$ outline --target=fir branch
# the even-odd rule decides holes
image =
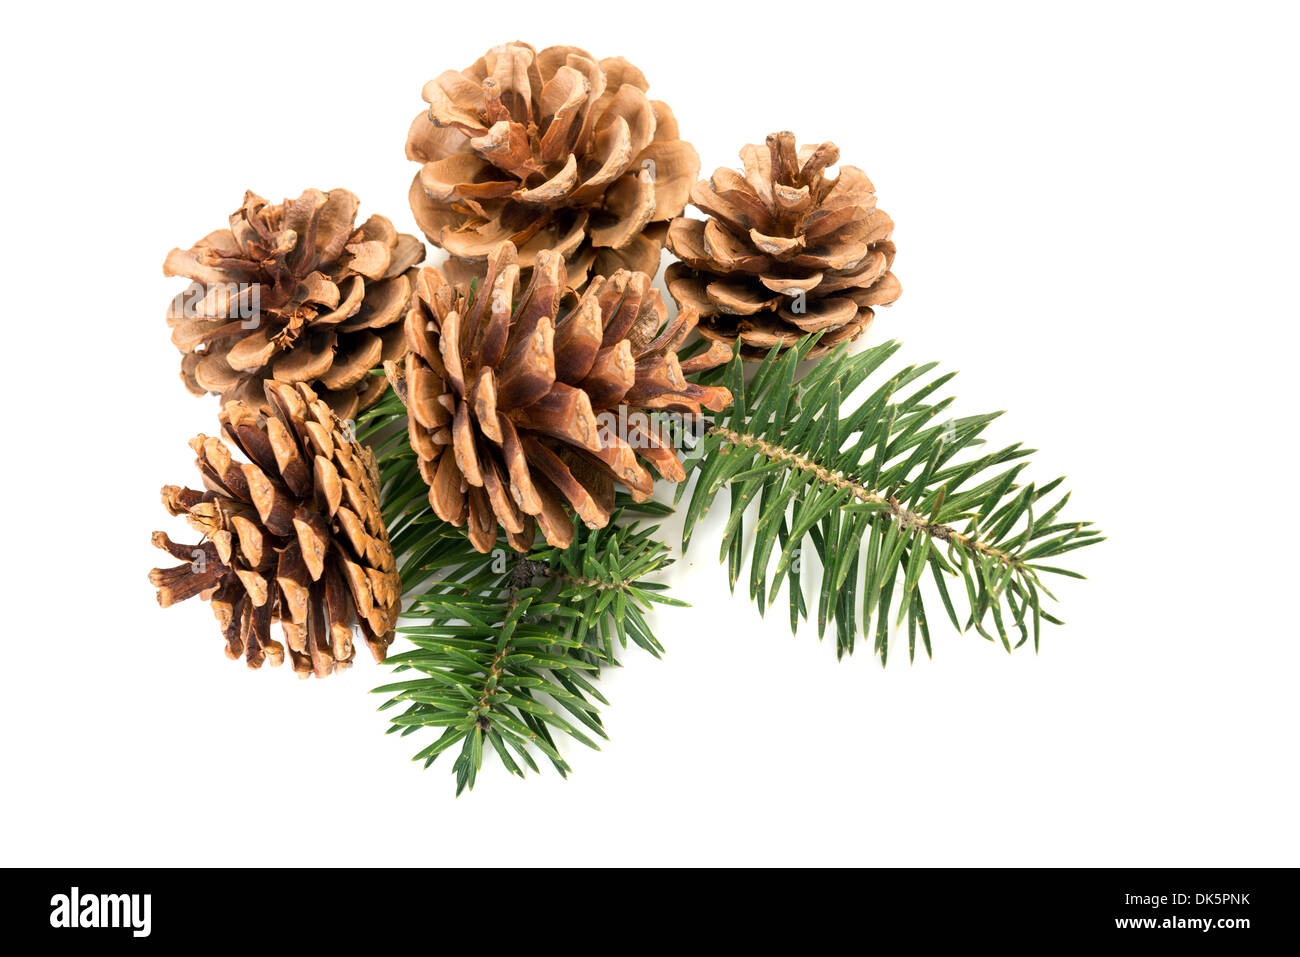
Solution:
[[[474,784],[486,743],[493,747],[509,771],[522,776],[527,768],[538,769],[529,751],[539,749],[563,776],[571,769],[560,753],[557,731],[597,750],[596,738],[605,738],[598,705],[608,703],[593,684],[605,667],[618,664],[615,651],[631,642],[658,656],[663,649],[649,627],[647,613],[654,604],[683,604],[663,594],[663,586],[643,578],[670,563],[665,546],[653,539],[654,528],[634,525],[580,531],[568,549],[541,548],[521,557],[502,549],[486,555],[460,549],[461,530],[444,527],[436,558],[421,570],[442,569],[442,577],[421,586],[397,631],[416,647],[388,658],[397,672],[416,671],[424,677],[384,685],[375,692],[391,695],[384,708],[407,704],[389,730],[407,734],[426,727],[443,728],[440,738],[414,756],[428,765],[444,750],[460,744],[454,768],[458,792]]]
[[[796,379],[797,367],[817,341],[813,337],[779,356],[774,349],[747,383],[739,359],[714,376],[732,389],[736,403],[708,429],[689,465],[695,479],[684,523],[683,550],[688,546],[695,526],[725,487],[731,500],[720,553],[735,588],[746,549],[750,550],[750,594],[763,612],[787,582],[792,630],[811,613],[799,561],[809,543],[820,559],[823,574],[816,597],[819,637],[835,625],[838,656],[853,651],[859,631],[869,633],[874,618],[874,651],[887,661],[892,607],[895,630],[907,621],[909,658],[914,658],[918,634],[928,655],[932,647],[921,579],[928,574],[951,622],[960,632],[970,628],[1011,650],[1033,637],[1037,650],[1042,622],[1062,623],[1043,608],[1044,575],[1084,576],[1043,562],[1103,539],[1091,523],[1059,520],[1069,494],[1044,509],[1040,503],[1060,486],[1062,478],[1040,485],[1017,482],[1032,451],[1016,445],[959,462],[958,455],[985,443],[979,436],[1000,413],[944,420],[952,399],[931,399],[954,373],[928,378],[936,363],[907,367],[882,382],[850,413],[840,408],[900,347],[893,341],[851,356],[842,349],[826,357],[804,378]],[[961,580],[968,605],[959,617],[947,584]]]
[[[1006,565],[1014,564],[1016,559],[1003,551],[961,534],[950,526],[928,521],[916,513],[903,507],[893,496],[882,496],[798,454],[765,441],[718,425],[709,431],[730,444],[758,449],[771,461],[788,463],[791,467],[812,473],[823,482],[851,492],[854,498],[861,503],[886,506],[892,521],[907,530],[917,530],[931,537],[993,557]],[[722,449],[723,455],[728,451],[725,445]]]
[[[592,530],[576,523],[574,542],[565,550],[543,545],[521,556],[502,539],[486,556],[472,549],[464,530],[443,522],[433,513],[406,439],[403,406],[391,395],[361,418],[357,434],[374,447],[383,478],[384,512],[409,604],[397,630],[416,647],[388,658],[395,671],[420,674],[374,690],[389,697],[380,710],[405,708],[393,717],[389,731],[407,735],[426,728],[441,728],[440,736],[414,756],[428,767],[443,751],[459,748],[453,767],[458,793],[473,786],[489,746],[513,775],[539,769],[533,753],[539,750],[563,776],[571,769],[560,752],[562,735],[598,750],[597,739],[605,737],[598,706],[608,703],[594,684],[605,667],[618,665],[617,650],[632,643],[657,656],[664,650],[650,628],[648,614],[653,605],[683,605],[646,578],[671,563],[666,546],[654,539],[656,528],[619,522],[624,513],[664,514],[666,505],[625,501],[605,528]]]

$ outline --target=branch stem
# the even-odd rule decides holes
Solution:
[[[813,475],[826,484],[849,491],[861,503],[884,505],[892,520],[905,530],[917,530],[931,537],[996,559],[1006,565],[1016,567],[1020,563],[1016,557],[961,533],[950,526],[927,521],[923,516],[902,506],[892,495],[882,495],[852,481],[843,475],[776,444],[714,424],[705,434],[714,435],[733,445],[757,450],[770,460]]]

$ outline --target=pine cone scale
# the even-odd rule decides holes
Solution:
[[[553,344],[555,375],[558,380],[571,384],[581,382],[590,373],[602,346],[604,337],[599,306],[594,300],[585,299],[559,323],[554,333]]]

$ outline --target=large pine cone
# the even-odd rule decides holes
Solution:
[[[267,415],[240,401],[226,403],[220,414],[223,431],[250,461],[236,463],[224,442],[201,434],[191,441],[206,491],[164,486],[162,500],[172,515],[182,515],[206,539],[198,545],[179,545],[157,531],[152,541],[186,564],[149,573],[163,608],[196,595],[209,600],[222,630],[229,658],[245,657],[250,667],[282,663],[285,648],[270,637],[271,622],[280,621],[295,673],[323,677],[350,664],[354,656],[352,623],[354,619],[377,661],[384,659],[400,609],[400,582],[379,507],[377,470],[371,451],[357,444],[325,403],[308,386],[269,381],[264,384]]]
[[[554,249],[567,259],[569,280],[578,289],[588,274],[607,276],[621,267],[656,274],[668,221],[682,212],[699,170],[698,153],[679,137],[677,124],[667,104],[648,99],[645,75],[621,57],[599,60],[577,47],[550,47],[539,52],[525,43],[496,46],[465,71],[446,71],[423,87],[429,109],[415,118],[406,143],[407,157],[423,164],[410,189],[412,213],[429,240],[456,257],[446,274],[458,280],[483,273],[487,258],[503,240],[515,243],[520,267],[531,268],[539,251]]]
[[[727,389],[690,384],[684,377],[726,362],[731,348],[717,343],[693,359],[679,361],[676,351],[698,320],[689,307],[665,326],[666,307],[647,275],[624,270],[591,280],[580,300],[568,295],[565,262],[555,251],[538,251],[528,289],[518,294],[520,269],[514,246],[505,242],[492,254],[478,296],[429,267],[420,270],[416,295],[405,325],[409,348],[403,378],[389,365],[409,408],[409,435],[436,514],[445,521],[468,526],[469,540],[484,553],[495,543],[499,524],[514,549],[525,551],[533,542],[536,521],[548,543],[564,548],[574,537],[570,508],[591,528],[608,523],[617,484],[641,501],[653,491],[653,477],[637,458],[644,459],[666,480],[681,481],[686,475],[663,430],[644,413],[657,410],[699,416],[702,406],[719,412],[732,400]]]
[[[665,279],[676,302],[698,309],[702,336],[739,345],[745,359],[761,359],[774,346],[789,347],[813,332],[824,331],[815,354],[858,337],[873,319],[873,307],[891,304],[901,295],[901,286],[890,270],[895,253],[890,216],[877,208],[873,184],[859,168],[844,165],[835,179],[825,177],[824,170],[839,159],[838,147],[829,142],[796,150],[794,134],[785,131],[768,136],[764,146],[749,144],[741,150],[744,173],[720,167],[709,182],[701,181],[691,190],[691,202],[711,217],[707,222],[678,217],[670,226],[667,246],[683,261],[669,266]]]
[[[213,232],[187,250],[173,249],[166,258],[163,271],[195,280],[172,304],[168,316],[173,341],[183,354],[182,377],[191,392],[220,394],[223,401],[263,402],[263,382],[269,378],[309,384],[345,420],[377,400],[387,386],[383,376],[367,376],[386,359],[400,358],[404,347],[399,320],[404,316],[411,292],[414,266],[423,260],[426,249],[416,237],[397,233],[389,220],[376,215],[354,228],[359,199],[347,190],[310,191],[276,206],[248,191],[242,207],[230,216],[230,227]]]

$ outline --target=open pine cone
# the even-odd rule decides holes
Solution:
[[[555,46],[537,52],[531,45],[518,42],[496,47],[464,71],[447,71],[425,85],[423,94],[430,108],[413,120],[406,146],[407,158],[423,164],[410,189],[411,210],[428,239],[460,261],[443,268],[457,281],[483,274],[488,256],[506,239],[516,244],[519,265],[527,271],[539,251],[554,249],[567,259],[569,281],[579,289],[588,274],[608,276],[620,267],[656,274],[668,221],[681,213],[699,170],[698,153],[680,137],[672,111],[665,103],[646,98],[647,80],[637,68],[620,57],[599,60],[577,47]]]
[[[691,202],[711,217],[707,222],[682,217],[672,221],[667,246],[682,262],[670,265],[664,278],[676,302],[700,311],[700,334],[715,340],[739,345],[745,359],[761,359],[774,346],[789,347],[813,332],[825,332],[813,355],[857,338],[873,319],[873,307],[891,304],[901,295],[901,286],[890,270],[895,253],[890,216],[877,208],[873,184],[859,168],[844,165],[832,180],[823,171],[838,160],[839,150],[832,142],[796,148],[794,134],[785,131],[768,136],[764,146],[749,144],[741,150],[744,172],[721,168],[691,189]]]
[[[658,410],[699,416],[702,407],[719,411],[732,401],[727,389],[689,384],[684,377],[726,362],[731,348],[718,343],[692,359],[679,361],[676,351],[698,320],[690,307],[665,326],[666,307],[647,275],[623,270],[591,280],[580,300],[568,295],[565,262],[555,251],[538,250],[529,286],[519,295],[520,270],[514,245],[505,242],[489,257],[487,273],[476,297],[428,266],[420,270],[415,298],[405,324],[409,347],[403,373],[394,362],[387,367],[408,407],[409,434],[434,512],[445,521],[468,526],[469,539],[479,551],[488,552],[502,527],[513,549],[528,550],[537,524],[550,545],[566,547],[574,536],[570,508],[591,528],[606,525],[613,510],[616,484],[641,501],[650,495],[654,480],[639,458],[670,482],[686,476],[666,435],[643,413]]]
[[[383,661],[399,613],[400,582],[379,507],[377,471],[372,453],[352,440],[330,408],[306,385],[271,381],[264,383],[266,414],[238,400],[227,403],[219,414],[224,432],[250,461],[237,463],[222,440],[200,435],[191,441],[206,491],[167,485],[161,492],[164,504],[173,515],[182,515],[205,539],[198,545],[180,545],[156,531],[152,542],[185,564],[149,573],[163,608],[197,594],[210,602],[225,638],[228,657],[244,656],[251,668],[283,662],[284,646],[270,638],[271,622],[280,621],[295,673],[323,677],[352,663],[354,618],[377,661]]]
[[[265,379],[309,383],[340,417],[348,419],[378,399],[387,386],[383,376],[367,376],[386,359],[400,358],[404,347],[399,321],[407,309],[415,265],[424,259],[425,247],[416,237],[398,233],[387,218],[376,215],[354,228],[359,199],[347,190],[308,190],[296,199],[274,206],[249,191],[241,208],[231,215],[229,228],[212,232],[188,250],[174,249],[166,257],[164,273],[189,277],[194,283],[174,300],[168,314],[173,341],[183,354],[182,379],[194,394],[220,393],[223,403],[234,399],[261,406]]]

